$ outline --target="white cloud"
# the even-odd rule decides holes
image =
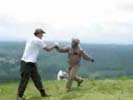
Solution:
[[[9,33],[13,34],[8,36],[11,38],[14,38],[25,39],[28,37],[30,37],[33,32],[34,28],[38,27],[42,27],[48,33],[50,33],[46,35],[47,40],[56,40],[56,39],[69,41],[74,36],[78,37],[82,40],[80,41],[91,43],[89,42],[96,43],[123,43],[121,44],[129,43],[133,43],[133,39],[132,41],[133,36],[131,33],[133,32],[132,27],[127,27],[128,25],[132,26],[133,24],[133,14],[131,5],[133,4],[133,0],[0,0],[0,15],[3,16],[9,16],[9,18],[6,25],[0,24],[0,35],[1,37],[5,37],[1,33]],[[6,24],[5,20],[3,23]],[[14,18],[15,20],[11,19]],[[130,12],[129,10],[130,7]]]

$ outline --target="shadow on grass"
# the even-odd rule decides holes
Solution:
[[[32,97],[27,97],[26,100],[43,100],[43,98],[39,96],[30,96]]]

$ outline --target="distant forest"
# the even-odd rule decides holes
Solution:
[[[128,77],[133,77],[133,45],[123,45],[105,44],[81,44],[81,47],[93,57],[95,61],[94,63],[89,62],[82,60],[81,61],[81,66],[79,70],[79,73],[82,77],[87,78],[109,78]],[[22,56],[25,44],[25,42],[0,42],[0,82],[14,81],[18,81],[20,77],[20,72],[19,74],[21,56]],[[38,63],[38,68],[41,75],[42,79],[48,80],[52,80],[56,79],[57,74],[60,69],[68,71],[67,70],[68,65],[67,62],[67,54],[59,53],[55,50],[51,52],[47,52],[42,50],[38,58],[37,65]],[[70,43],[60,43],[62,47],[63,46],[67,45],[66,46],[70,45]]]

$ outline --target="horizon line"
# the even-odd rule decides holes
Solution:
[[[91,43],[85,42],[80,42],[80,44],[84,44],[97,45],[133,45],[133,44],[129,43],[130,44],[126,43],[124,44],[116,43],[102,43],[90,42]],[[26,42],[26,40],[0,40],[0,44],[2,42]],[[55,41],[57,42],[68,43],[70,43],[72,41],[68,42],[70,41]],[[49,40],[50,41],[47,40],[46,42],[55,42],[53,39],[53,41]]]

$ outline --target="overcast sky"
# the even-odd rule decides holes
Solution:
[[[21,41],[25,40],[29,38],[33,35],[35,28],[41,28],[45,30],[47,34],[46,35],[46,40],[55,41],[70,41],[72,37],[76,37],[80,38],[81,42],[92,43],[102,43],[109,44],[107,43],[124,44],[133,44],[133,0],[0,0],[0,39],[1,41],[10,40],[17,40]]]

